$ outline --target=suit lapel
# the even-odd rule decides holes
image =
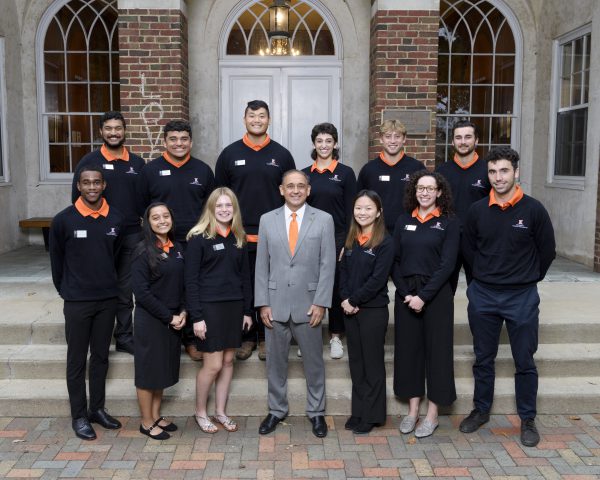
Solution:
[[[307,233],[312,226],[315,217],[315,213],[313,209],[307,204],[306,205],[305,214],[300,228],[298,241],[295,249],[294,256],[297,254],[301,246],[303,240],[307,234]]]
[[[288,237],[287,233],[285,213],[284,207],[281,207],[276,213],[276,229],[279,235],[287,253],[291,259],[291,253],[290,253]]]

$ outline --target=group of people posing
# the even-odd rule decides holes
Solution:
[[[311,133],[313,165],[298,171],[290,152],[267,135],[270,116],[267,103],[256,99],[247,105],[243,119],[247,131],[243,138],[225,148],[217,159],[214,176],[209,165],[191,156],[192,132],[188,122],[173,121],[164,125],[164,153],[147,164],[124,146],[126,122],[119,112],[107,112],[100,121],[103,146],[80,160],[73,179],[73,205],[56,215],[51,227],[50,246],[53,281],[64,302],[67,349],[67,378],[73,429],[83,439],[97,438],[91,422],[113,429],[122,425],[104,409],[109,346],[114,331],[117,350],[134,354],[136,386],[141,415],[140,433],[164,441],[178,426],[161,416],[162,391],[178,382],[182,342],[191,359],[203,361],[196,378],[196,422],[204,433],[238,430],[235,420],[226,414],[235,357],[245,361],[257,347],[260,360],[266,360],[269,412],[260,425],[259,434],[270,434],[288,414],[287,381],[290,345],[295,338],[303,364],[307,387],[306,411],[316,437],[325,437],[325,373],[321,322],[328,310],[330,357],[342,358],[345,335],[352,386],[351,414],[344,427],[363,435],[386,422],[386,381],[384,346],[389,320],[388,279],[395,284],[394,394],[410,403],[399,430],[421,437],[432,435],[438,425],[438,407],[451,405],[456,399],[453,362],[453,300],[462,266],[468,282],[468,316],[474,344],[474,410],[460,425],[461,432],[473,432],[489,420],[494,388],[494,365],[502,323],[506,322],[516,369],[515,388],[523,445],[534,446],[540,441],[536,426],[537,372],[533,358],[537,345],[539,302],[536,285],[545,275],[555,255],[554,233],[548,214],[539,202],[524,194],[517,182],[519,154],[510,148],[493,148],[483,160],[477,157],[477,126],[462,120],[453,126],[454,158],[433,172],[403,151],[407,132],[399,121],[387,120],[380,126],[381,154],[362,168],[357,179],[352,169],[340,162],[337,127],[329,123],[316,124]],[[214,383],[215,412],[209,416],[206,400]],[[85,381],[88,347],[89,353],[89,409]],[[418,417],[422,398],[428,397],[426,417]],[[132,320],[132,291],[135,297],[135,329]]]

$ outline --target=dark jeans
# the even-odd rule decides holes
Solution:
[[[535,418],[538,383],[538,372],[533,358],[538,346],[539,304],[539,296],[536,286],[512,290],[498,290],[489,288],[473,279],[467,290],[469,323],[473,338],[475,357],[473,372],[475,382],[474,395],[474,407],[485,414],[489,412],[493,403],[495,376],[495,359],[497,355],[500,334],[503,322],[506,322],[515,369],[515,392],[518,415],[522,419]]]

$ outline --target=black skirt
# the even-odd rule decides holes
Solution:
[[[152,390],[166,388],[177,383],[179,379],[181,348],[181,332],[173,329],[138,306],[135,311],[134,328],[134,354],[135,376],[135,387]]]
[[[207,329],[205,340],[201,340],[195,336],[197,349],[203,352],[213,352],[222,351],[226,349],[232,349],[239,348],[241,344],[243,320],[243,300],[237,301],[213,302],[201,302],[202,309]]]

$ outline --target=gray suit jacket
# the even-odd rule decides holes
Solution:
[[[290,253],[283,206],[261,216],[259,228],[255,278],[255,307],[271,306],[274,321],[285,322],[290,318],[296,323],[308,322],[311,318],[306,315],[312,304],[325,307],[331,306],[335,269],[335,249],[334,226],[332,217],[327,213],[312,207],[307,204],[305,214],[301,224],[298,240],[293,258]]]

